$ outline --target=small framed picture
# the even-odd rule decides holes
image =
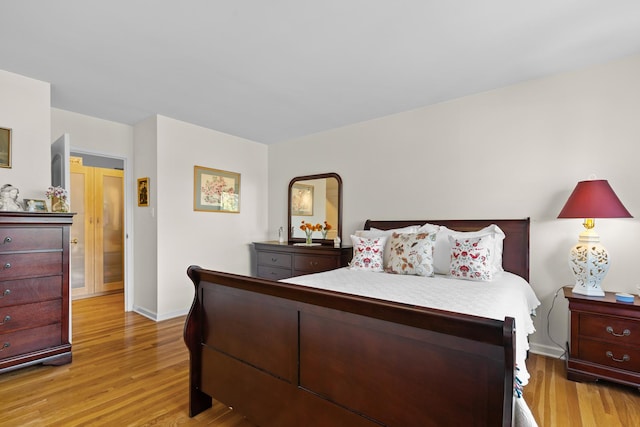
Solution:
[[[7,168],[11,168],[11,129],[4,128],[0,128],[0,167]]]
[[[30,212],[48,212],[47,206],[45,201],[44,200],[32,199],[23,199],[25,211]]]
[[[138,196],[138,206],[143,207],[149,207],[149,180],[148,176],[143,178],[138,178],[137,182]]]
[[[212,169],[199,166],[194,166],[194,211],[200,211],[238,213],[240,212],[240,174],[216,169]]]

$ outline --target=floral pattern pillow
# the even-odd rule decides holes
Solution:
[[[379,272],[383,272],[383,257],[384,249],[387,237],[383,236],[372,238],[359,237],[351,234],[351,238],[353,246],[353,257],[349,265],[351,269]]]
[[[436,233],[392,233],[391,237],[386,246],[385,267],[385,271],[389,273],[424,276],[432,277],[434,274],[433,255],[433,251],[435,244]]]
[[[457,239],[451,236],[449,238],[451,245],[451,252],[450,275],[456,278],[468,280],[483,281],[490,281],[493,279],[492,260],[492,252],[493,242],[490,236]]]

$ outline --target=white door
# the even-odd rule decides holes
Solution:
[[[59,186],[70,192],[70,173],[69,169],[70,149],[70,135],[66,133],[51,144],[51,186]]]

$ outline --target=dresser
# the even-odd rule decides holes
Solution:
[[[73,214],[46,213],[0,212],[0,373],[39,363],[59,365],[71,362],[70,326],[69,321],[69,237]]]
[[[273,241],[254,242],[256,265],[255,269],[257,277],[275,280],[279,280],[301,275],[326,271],[347,266],[352,257],[353,247],[344,247],[336,248],[327,245],[317,246],[301,246]]]
[[[570,320],[570,332],[569,355],[567,362],[567,378],[576,381],[591,381],[602,379],[640,388],[640,298],[636,295],[633,303],[617,302],[614,293],[606,292],[604,297],[590,297],[572,293],[572,288],[566,287],[563,294],[569,300]]]

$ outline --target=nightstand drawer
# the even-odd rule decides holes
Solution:
[[[4,307],[30,303],[34,302],[54,299],[62,297],[62,275],[53,276],[16,280],[0,282],[0,308]]]
[[[637,372],[640,371],[640,348],[615,345],[605,342],[595,341],[587,339],[580,339],[579,349],[580,347],[578,358],[587,361],[620,369]]]
[[[261,278],[272,280],[279,280],[289,278],[291,277],[291,270],[289,269],[259,265],[257,269],[257,276]]]
[[[640,346],[640,321],[615,317],[601,316],[581,313],[579,323],[579,336],[598,340],[602,340],[618,344]]]
[[[292,264],[292,255],[288,254],[273,252],[258,252],[257,256],[258,260],[258,265],[278,267],[291,268]]]
[[[16,306],[5,307],[0,309],[0,337],[4,334],[19,330],[26,329],[53,324],[61,322],[61,299]]]
[[[304,255],[296,255],[294,268],[296,273],[301,272],[320,272],[338,268],[339,266],[335,257]]]
[[[55,249],[62,249],[62,230],[59,228],[44,228],[4,227],[0,229],[0,252]]]

